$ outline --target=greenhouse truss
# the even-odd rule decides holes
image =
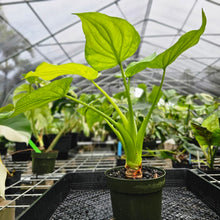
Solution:
[[[109,15],[127,19],[134,26],[141,36],[141,43],[139,48],[132,58],[124,64],[126,66],[129,61],[139,60],[155,52],[158,54],[176,42],[179,37],[184,33],[193,29],[198,29],[201,23],[201,10],[203,9],[207,16],[207,25],[205,33],[202,36],[199,44],[189,50],[179,57],[177,61],[168,68],[163,89],[176,89],[180,94],[208,93],[214,96],[219,96],[220,70],[220,58],[219,54],[220,38],[219,39],[220,31],[218,22],[220,19],[220,2],[212,0],[140,0],[136,1],[128,0],[86,0],[82,1],[56,0],[0,0],[1,33],[0,44],[1,51],[0,56],[0,74],[1,104],[7,102],[8,97],[13,88],[22,80],[22,74],[34,69],[42,62],[47,62],[55,64],[60,64],[73,62],[86,64],[84,53],[85,38],[81,26],[80,20],[74,13],[93,11],[104,13]],[[114,68],[105,72],[96,81],[102,86],[112,95],[122,89],[121,81],[115,76],[118,72],[118,68]],[[132,79],[131,83],[134,87],[141,83],[146,84],[150,89],[152,84],[159,84],[161,77],[161,71],[156,69],[152,70],[146,69]],[[75,75],[73,83],[77,88],[76,91],[81,93],[85,92],[94,93],[95,89],[87,80]]]

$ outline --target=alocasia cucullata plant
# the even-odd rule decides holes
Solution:
[[[85,51],[85,57],[90,67],[81,64],[73,63],[58,65],[43,63],[37,67],[35,72],[30,72],[26,74],[25,78],[33,76],[39,77],[45,80],[54,80],[49,84],[18,100],[15,107],[12,117],[25,110],[34,108],[60,98],[65,97],[77,102],[87,107],[102,116],[115,133],[123,146],[126,158],[126,175],[131,178],[142,178],[142,173],[141,169],[142,163],[142,149],[143,141],[147,125],[155,106],[159,99],[161,90],[164,80],[167,67],[180,55],[189,48],[197,44],[201,36],[205,29],[206,23],[206,16],[202,10],[202,24],[199,29],[190,31],[181,36],[179,40],[172,46],[159,55],[153,54],[137,62],[133,62],[128,65],[126,69],[123,68],[122,62],[133,55],[139,47],[140,41],[140,37],[138,33],[130,23],[123,19],[95,12],[83,13],[76,14],[82,20],[82,25],[86,40]],[[162,77],[161,82],[151,107],[148,113],[142,123],[139,129],[137,127],[130,95],[130,77],[147,68],[154,68],[162,70]],[[109,115],[105,112],[74,97],[67,95],[68,90],[72,81],[72,77],[68,77],[60,79],[54,81],[57,76],[77,74],[91,81],[100,92],[104,95],[120,117],[121,120],[116,121]],[[125,114],[114,101],[94,80],[99,77],[99,72],[116,66],[120,66],[121,75],[124,85],[128,106],[128,110]]]

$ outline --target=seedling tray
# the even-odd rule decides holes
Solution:
[[[37,200],[33,203],[31,207],[19,216],[18,219],[23,220],[35,219],[66,220],[74,219],[83,220],[89,219],[104,220],[104,219],[109,220],[113,218],[109,191],[107,187],[105,178],[103,172],[96,172],[92,173],[68,173],[55,184]],[[162,219],[185,219],[214,220],[212,219],[220,220],[220,188],[214,184],[210,183],[207,177],[204,178],[205,175],[196,170],[180,169],[167,170],[166,183],[163,191],[162,202]]]

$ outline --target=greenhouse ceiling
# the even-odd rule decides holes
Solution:
[[[201,24],[201,9],[203,8],[207,17],[207,27],[199,43],[195,46],[187,51],[181,56],[168,68],[163,89],[176,89],[180,94],[199,93],[207,93],[220,97],[220,29],[219,25],[220,17],[220,3],[216,0],[136,0],[85,0],[81,1],[75,0],[14,0],[0,0],[0,15],[1,21],[0,36],[0,81],[1,103],[5,100],[7,100],[7,96],[21,80],[22,74],[35,69],[37,65],[44,61],[51,63],[58,64],[73,62],[87,64],[84,55],[84,50],[85,40],[80,21],[78,17],[72,14],[82,12],[95,11],[127,19],[134,26],[141,36],[141,43],[139,48],[131,60],[137,60],[145,57],[155,52],[159,53],[174,44],[181,35],[189,30],[198,29]],[[114,76],[118,73],[118,68],[114,68],[109,71],[105,71],[97,80],[97,83],[105,88],[110,94],[120,91],[123,87],[120,79]],[[150,88],[154,84],[158,84],[161,78],[161,70],[147,70],[135,75],[131,82],[134,87],[143,82]],[[77,87],[78,92],[87,92],[91,93],[97,91],[87,80],[80,77],[74,76],[73,84]]]

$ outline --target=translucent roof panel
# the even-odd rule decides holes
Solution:
[[[207,27],[198,44],[184,53],[167,69],[167,73],[164,85],[164,89],[174,88],[183,94],[199,92],[206,92],[220,97],[220,30],[219,26],[220,14],[220,5],[217,1],[205,0],[141,0],[136,1],[130,0],[85,0],[81,1],[75,0],[5,0],[0,0],[0,91],[1,95],[0,102],[1,106],[7,95],[22,80],[22,74],[35,69],[37,65],[44,61],[56,64],[74,62],[87,64],[84,55],[85,38],[82,29],[80,20],[74,13],[96,11],[119,17],[126,19],[134,26],[141,36],[141,43],[139,48],[134,57],[130,57],[130,61],[138,60],[155,52],[160,53],[176,42],[181,35],[190,30],[198,29],[201,24],[201,10],[204,9],[207,17]],[[104,71],[102,76],[96,81],[112,93],[118,92],[123,88],[120,80],[113,76],[120,70],[116,67],[108,71]],[[155,83],[159,83],[162,73],[158,70],[145,70],[141,73],[134,76],[131,82],[135,87],[140,83],[144,83],[150,87]],[[94,86],[90,85],[87,80],[76,76],[73,81],[78,87],[80,92],[95,92]]]

